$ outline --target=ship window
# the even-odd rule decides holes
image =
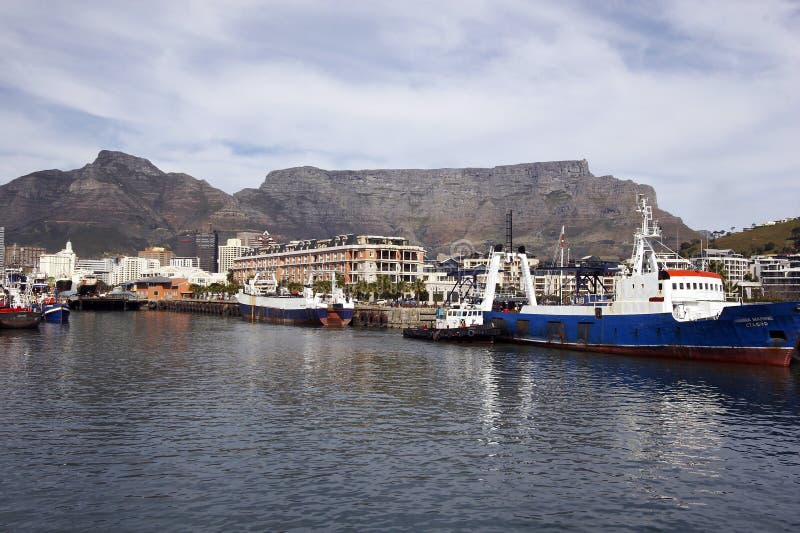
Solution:
[[[772,341],[776,341],[785,342],[787,341],[787,337],[785,332],[781,330],[770,330],[769,333],[771,342]]]
[[[693,283],[693,289],[696,289],[694,290],[698,289],[697,283]]]
[[[662,291],[662,283],[658,283],[658,290],[659,292]]]
[[[684,284],[682,283],[678,284],[680,285],[680,289],[683,290],[684,288]]]
[[[672,283],[672,289],[675,290],[677,289],[677,283]]]
[[[517,334],[524,336],[528,334],[530,329],[530,320],[518,320],[516,324],[517,328]]]

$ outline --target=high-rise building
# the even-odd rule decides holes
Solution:
[[[176,238],[174,249],[175,257],[198,257],[200,261],[200,268],[208,272],[217,272],[218,236],[217,231],[210,231],[208,232],[188,232],[180,235]]]
[[[212,231],[208,232],[199,232],[195,234],[197,249],[197,256],[200,260],[200,268],[210,273],[218,272],[218,244],[219,240],[217,231]]]
[[[228,239],[227,244],[219,247],[219,265],[218,272],[223,273],[227,273],[231,268],[234,258],[240,257],[246,253],[252,251],[253,248],[243,245],[241,240],[237,238],[233,239]]]

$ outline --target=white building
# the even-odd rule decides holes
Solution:
[[[68,240],[64,249],[54,254],[44,254],[39,257],[39,271],[49,277],[57,278],[66,277],[71,278],[75,269],[76,259],[76,255],[72,248],[71,242]]]
[[[111,274],[111,284],[115,286],[138,280],[144,271],[157,269],[161,266],[159,260],[155,259],[147,259],[143,258],[126,256],[120,259],[119,264],[117,264]]]
[[[0,225],[0,269],[5,269],[5,248],[4,231],[4,227]]]
[[[242,244],[242,240],[238,238],[227,239],[227,244],[218,247],[218,272],[225,274],[232,268],[233,260],[255,250],[253,248]]]
[[[75,270],[84,273],[94,274],[98,280],[108,285],[112,284],[111,274],[113,271],[116,264],[116,259],[112,258],[106,258],[102,259],[77,259],[75,265]]]
[[[721,263],[723,268],[727,273],[726,280],[736,283],[744,281],[744,276],[749,273],[749,260],[742,255],[737,253],[730,249],[709,249],[703,250],[702,255],[692,258],[692,262],[698,269],[707,271],[711,269],[711,264],[715,262]]]

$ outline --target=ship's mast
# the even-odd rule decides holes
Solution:
[[[658,271],[658,265],[655,252],[650,242],[650,238],[661,238],[661,230],[658,225],[653,220],[653,215],[652,206],[648,205],[646,197],[640,193],[637,200],[637,212],[641,213],[642,219],[641,227],[635,234],[634,250],[631,262],[634,275],[640,275],[648,271]]]

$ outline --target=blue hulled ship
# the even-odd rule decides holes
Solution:
[[[491,310],[501,262],[513,260],[513,254],[497,250],[492,253],[483,304],[484,318],[500,330],[503,338],[516,342],[594,352],[785,366],[797,355],[800,342],[800,302],[764,303],[752,304],[726,301],[723,280],[716,273],[676,267],[654,249],[654,241],[662,236],[652,217],[652,209],[641,196],[636,207],[642,216],[642,225],[636,233],[630,269],[616,280],[613,298],[593,298],[583,305],[539,305],[536,300],[526,254],[520,253],[527,303],[515,312]]]

